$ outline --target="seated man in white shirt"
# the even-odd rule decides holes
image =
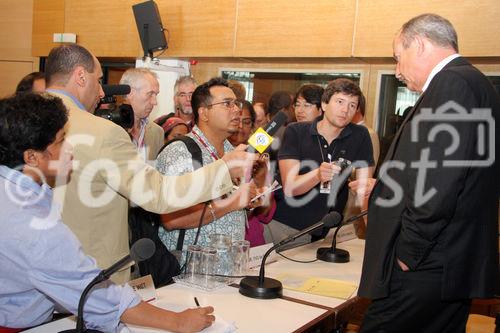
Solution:
[[[67,111],[60,98],[47,95],[25,94],[0,100],[0,209],[2,213],[0,220],[0,297],[0,330],[7,328],[25,328],[42,324],[50,320],[55,306],[62,307],[76,315],[79,298],[84,289],[100,272],[94,259],[84,254],[77,238],[63,222],[57,205],[52,202],[52,186],[69,178],[72,166],[72,155],[65,141],[65,125],[68,119]],[[120,286],[108,281],[95,287],[89,294],[85,304],[83,317],[86,327],[113,332],[121,322],[179,332],[190,332],[199,331],[211,325],[214,320],[212,307],[189,309],[179,313],[160,309],[142,301],[128,285]]]

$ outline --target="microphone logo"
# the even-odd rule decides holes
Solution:
[[[273,137],[268,134],[264,129],[260,128],[255,131],[253,135],[249,138],[248,143],[253,147],[260,153],[262,154],[271,144],[273,140]]]

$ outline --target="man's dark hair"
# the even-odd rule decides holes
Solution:
[[[41,79],[45,79],[45,74],[42,72],[32,72],[21,79],[16,88],[16,94],[23,93],[27,93],[32,92],[33,88],[33,85],[34,81]]]
[[[268,108],[268,112],[271,117],[273,117],[280,111],[284,109],[289,109],[293,102],[293,101],[289,92],[285,91],[277,91],[272,94],[269,101]]]
[[[212,102],[212,96],[209,89],[215,86],[220,86],[229,87],[227,80],[223,78],[219,77],[215,77],[204,83],[200,85],[195,89],[191,98],[191,104],[195,123],[198,124],[199,113],[198,111],[200,107],[208,107]]]
[[[323,94],[324,90],[321,86],[314,84],[306,84],[302,86],[301,86],[299,90],[297,92],[295,96],[295,103],[299,97],[301,97],[305,99],[307,103],[314,104],[320,111],[321,109],[321,98]]]
[[[337,93],[341,93],[352,96],[358,96],[359,100],[358,99],[358,108],[359,106],[359,101],[361,98],[362,94],[361,90],[358,85],[349,79],[344,78],[340,78],[334,80],[329,83],[324,92],[322,96],[322,102],[328,103],[333,95]]]
[[[67,110],[60,98],[44,94],[27,93],[5,98],[0,100],[0,165],[4,165],[11,168],[15,168],[24,164],[24,159],[23,155],[26,150],[31,149],[39,151],[43,151],[55,140],[57,132],[63,128],[67,121]]]
[[[46,65],[45,69],[47,85],[51,85],[57,83],[64,86],[68,81],[70,75],[77,66],[81,66],[88,72],[93,74],[95,67],[94,59],[92,55],[88,50],[81,46],[76,44],[66,44],[53,48],[50,52],[46,61]]]

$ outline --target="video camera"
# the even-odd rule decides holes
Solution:
[[[116,104],[116,95],[126,95],[130,93],[130,85],[102,85],[105,96],[101,99],[97,109],[94,113],[95,115],[109,120],[127,130],[133,127],[134,123],[134,115],[132,107],[128,104],[122,104],[118,106]]]

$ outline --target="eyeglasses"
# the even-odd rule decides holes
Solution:
[[[243,104],[242,103],[241,101],[233,100],[228,100],[220,102],[219,102],[207,105],[207,107],[211,107],[217,105],[222,105],[227,109],[232,109],[236,106],[239,109],[241,109]]]
[[[299,103],[295,103],[294,106],[296,108],[301,108],[301,107],[309,109],[310,108],[314,107],[315,105],[316,104],[306,103],[302,103],[304,104]]]

